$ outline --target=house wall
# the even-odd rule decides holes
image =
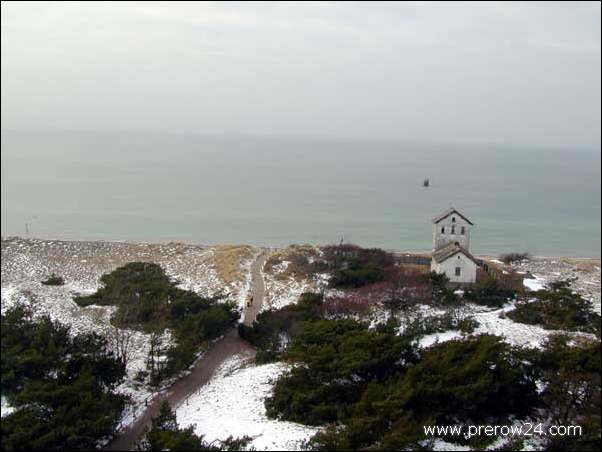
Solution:
[[[438,263],[433,259],[431,266],[432,270],[438,273],[445,273],[452,283],[472,283],[476,282],[477,266],[474,261],[468,258],[462,253],[457,253],[441,263]],[[460,276],[456,276],[455,271],[456,267],[461,267],[461,272]]]
[[[470,237],[471,225],[460,216],[456,214],[451,214],[434,225],[433,234],[433,251],[449,243],[457,242],[469,252],[470,246]],[[461,228],[465,227],[465,234],[461,235]],[[451,234],[453,225],[455,228],[455,233]],[[442,226],[445,228],[445,232],[441,233]]]

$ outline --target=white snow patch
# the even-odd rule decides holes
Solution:
[[[264,311],[272,309],[276,310],[297,302],[301,294],[305,292],[309,292],[315,290],[315,285],[307,280],[298,281],[291,277],[284,280],[277,279],[268,273],[264,273],[264,278],[266,289],[265,300],[260,311]]]
[[[436,333],[425,336],[419,341],[419,345],[424,348],[426,348],[437,343],[440,343],[463,337],[463,332],[456,330],[451,330],[444,332],[440,333]]]
[[[473,316],[479,323],[479,325],[473,334],[490,334],[500,336],[508,343],[514,345],[541,348],[544,343],[550,335],[562,333],[575,337],[595,338],[595,335],[586,333],[549,330],[537,325],[531,325],[512,321],[512,320],[504,315],[514,309],[514,303],[511,303],[503,308],[495,310],[489,311],[474,312]]]
[[[8,403],[8,401],[5,396],[1,396],[1,402],[0,411],[1,417],[4,417],[9,415],[16,410],[14,407]]]
[[[528,290],[535,291],[543,290],[544,289],[547,282],[543,277],[535,275],[534,276],[533,274],[534,278],[526,278],[523,280],[523,284]]]
[[[432,446],[432,451],[469,451],[472,449],[468,446],[465,446],[445,441],[438,438],[433,441]]]
[[[265,398],[270,394],[276,379],[288,370],[288,366],[282,362],[258,366],[252,365],[245,367],[242,356],[238,355],[227,360],[218,370],[210,382],[202,387],[199,392],[191,396],[176,409],[178,423],[183,427],[193,425],[196,434],[203,435],[207,441],[223,440],[230,436],[236,437],[249,436],[254,439],[250,445],[258,450],[299,450],[302,443],[316,433],[319,429],[298,424],[268,419],[264,404]]]

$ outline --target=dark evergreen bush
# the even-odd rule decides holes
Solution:
[[[105,339],[95,333],[72,336],[68,328],[45,317],[34,320],[29,309],[17,306],[2,314],[1,343],[2,393],[17,408],[14,412],[2,418],[2,450],[44,450],[95,449],[99,441],[114,431],[124,406],[124,396],[113,394],[112,390],[122,379],[125,374],[125,366],[110,350]]]
[[[49,278],[43,281],[42,282],[43,285],[55,286],[59,286],[64,285],[64,279],[60,276],[53,274],[49,277]]]

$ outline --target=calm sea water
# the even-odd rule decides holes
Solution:
[[[477,254],[524,250],[539,255],[600,257],[600,151],[516,149],[497,147],[407,143],[320,141],[283,139],[79,133],[31,134],[2,132],[1,151],[1,235],[25,235],[27,222],[30,236],[49,238],[149,241],[183,240],[199,243],[244,243],[279,246],[295,243],[330,243],[343,240],[366,246],[418,250],[431,248],[431,217],[453,204],[475,222],[472,248]],[[431,188],[422,187],[423,178],[430,177]]]

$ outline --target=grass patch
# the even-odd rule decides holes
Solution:
[[[254,254],[252,247],[247,245],[221,245],[215,247],[215,265],[219,278],[226,284],[230,284],[241,279],[242,277],[242,271],[241,266],[242,262],[252,258]]]
[[[272,273],[276,279],[284,280],[291,278],[299,281],[307,278],[320,269],[316,264],[318,260],[318,253],[315,247],[308,245],[292,245],[285,249],[274,253],[267,259],[264,269],[267,273]],[[280,272],[275,272],[275,267],[282,264],[284,262],[288,262],[286,269]]]

